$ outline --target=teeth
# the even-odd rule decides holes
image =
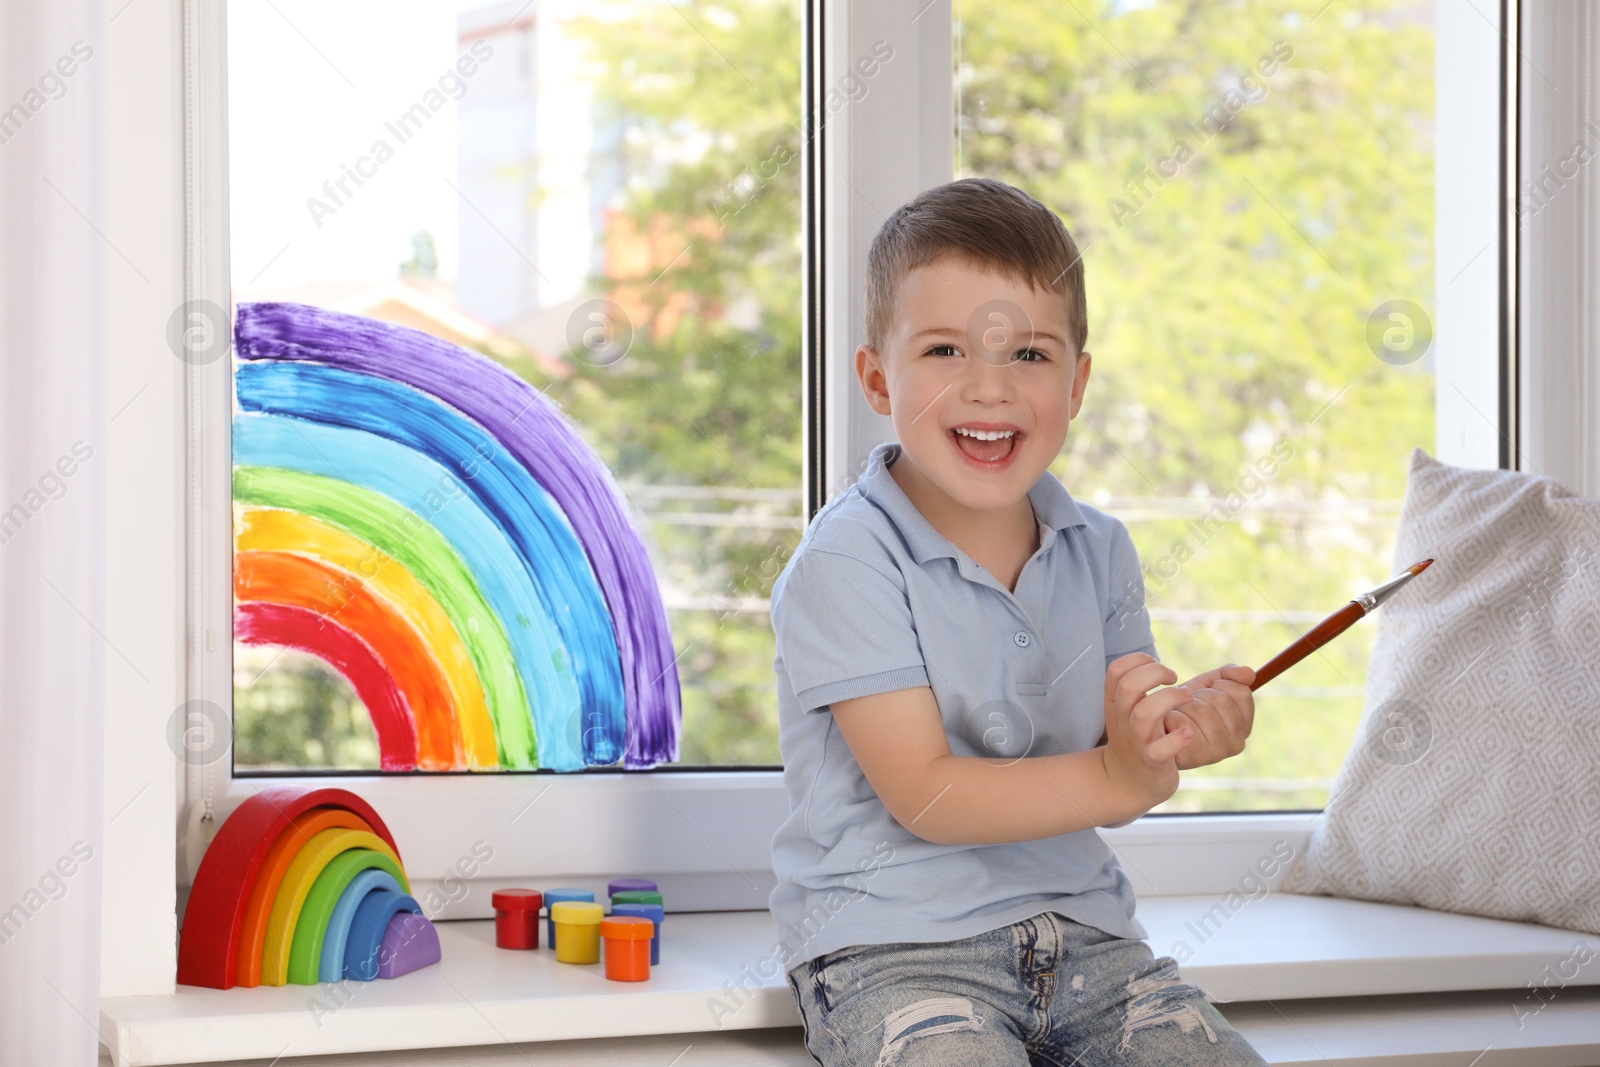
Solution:
[[[954,431],[959,434],[981,440],[997,440],[1014,436],[1015,431],[1011,430],[985,431],[959,427]]]

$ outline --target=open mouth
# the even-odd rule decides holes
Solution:
[[[983,430],[966,427],[958,427],[948,432],[958,451],[971,463],[985,469],[996,469],[1007,464],[1020,444],[1021,432],[1013,429],[997,430]]]

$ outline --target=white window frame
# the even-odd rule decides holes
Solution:
[[[113,132],[111,218],[140,218],[169,237],[153,290],[111,291],[112,408],[148,374],[116,367],[120,348],[159,368],[142,401],[156,416],[113,427],[109,521],[115,535],[108,565],[108,626],[170,637],[172,668],[108,700],[104,992],[109,996],[171,991],[176,918],[208,833],[265,780],[231,778],[231,758],[150,781],[147,768],[168,766],[165,731],[173,709],[188,699],[229,704],[230,530],[222,520],[229,492],[227,364],[174,368],[163,345],[119,339],[163,337],[167,311],[192,298],[228,305],[224,5],[194,0],[134,6],[113,27],[109,96],[131,119]],[[789,807],[779,771],[654,771],[551,775],[282,777],[270,782],[339,785],[372,802],[393,830],[419,891],[448,888],[445,878],[480,840],[496,850],[477,875],[487,883],[584,884],[627,873],[660,876],[680,909],[762,909],[772,885],[769,840]],[[867,95],[814,123],[803,155],[805,266],[816,278],[804,327],[805,363],[804,410],[822,430],[806,440],[807,514],[857,475],[872,446],[892,433],[888,421],[866,409],[848,364],[862,331],[865,251],[885,211],[952,176],[951,0],[807,0],[808,84],[818,98],[879,40],[891,41],[895,55],[873,78]],[[1437,277],[1448,279],[1488,240],[1491,263],[1512,238],[1501,213],[1500,90],[1478,73],[1501,64],[1507,49],[1476,6],[1436,5],[1441,47],[1436,202],[1455,222],[1439,229]],[[1436,350],[1451,361],[1440,375],[1438,457],[1464,466],[1497,467],[1502,457],[1479,412],[1495,412],[1513,348],[1500,331],[1501,271],[1468,269],[1439,293]],[[1268,842],[1307,831],[1317,812],[1150,816],[1104,835],[1137,869],[1160,873],[1142,892],[1213,892],[1230,887]],[[442,918],[486,917],[489,895],[468,890],[439,912]],[[123,669],[108,650],[108,678]]]

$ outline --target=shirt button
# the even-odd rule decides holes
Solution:
[[[1024,648],[1028,647],[1031,642],[1031,635],[1025,631],[1019,631],[1014,634],[1014,641],[1017,646]]]

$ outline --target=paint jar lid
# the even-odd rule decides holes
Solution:
[[[599,903],[576,901],[562,901],[550,906],[550,920],[559,923],[591,925],[601,923],[604,916],[603,909]]]
[[[613,905],[611,912],[612,916],[640,916],[650,919],[655,923],[664,922],[664,910],[661,905],[644,903],[618,903]]]
[[[660,888],[655,881],[644,878],[619,878],[608,882],[607,893],[608,898],[619,892],[633,890],[642,890],[655,891]]]
[[[647,918],[640,916],[623,915],[619,916],[614,915],[603,920],[600,924],[601,937],[629,940],[648,940],[654,936],[654,924]]]
[[[509,888],[494,891],[492,895],[492,906],[498,910],[516,911],[521,910],[537,911],[542,907],[543,899],[540,891],[521,888]]]
[[[659,892],[648,890],[626,890],[615,894],[612,899],[612,904],[625,903],[635,904],[639,903],[660,904],[664,903],[662,896]]]
[[[594,894],[587,890],[572,888],[555,888],[544,891],[544,901],[547,906],[562,901],[594,901]]]

